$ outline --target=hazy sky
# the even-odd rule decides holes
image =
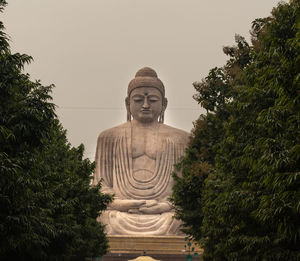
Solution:
[[[68,131],[69,141],[75,146],[83,143],[86,148],[86,156],[93,159],[98,135],[101,131],[124,122],[126,118],[124,101],[128,84],[139,68],[146,66],[153,67],[164,84],[169,103],[165,116],[166,124],[189,131],[193,127],[192,123],[203,111],[192,98],[194,91],[192,83],[205,77],[211,68],[224,65],[226,58],[221,47],[234,44],[234,35],[239,34],[250,40],[249,32],[253,19],[267,16],[280,0],[84,0],[8,0],[8,5],[1,17],[11,38],[12,51],[29,54],[34,57],[34,62],[26,68],[34,80],[39,78],[44,85],[56,84],[53,95],[54,103],[58,106],[57,113],[63,125]]]

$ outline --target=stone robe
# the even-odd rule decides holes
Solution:
[[[123,124],[105,131],[100,134],[97,142],[96,159],[96,168],[94,178],[94,185],[103,179],[101,192],[106,193],[114,194],[116,199],[156,200],[159,202],[166,202],[171,193],[173,182],[171,174],[174,169],[173,166],[184,154],[188,139],[188,133],[178,129],[162,124],[158,124],[157,133],[157,141],[155,165],[151,176],[147,179],[142,180],[135,176],[133,170],[132,144],[132,126],[130,121]],[[179,227],[180,223],[173,218],[173,211],[166,212],[159,214],[135,214],[116,210],[108,208],[99,219],[106,225],[106,232],[110,235],[176,235],[180,234]]]

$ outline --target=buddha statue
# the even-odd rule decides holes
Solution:
[[[164,85],[153,69],[146,67],[139,70],[129,84],[128,89],[128,95],[125,100],[127,112],[127,122],[102,132],[98,137],[95,161],[96,165],[93,184],[97,184],[102,178],[102,192],[114,194],[114,200],[100,217],[100,221],[106,225],[106,231],[108,235],[148,235],[155,236],[178,235],[182,234],[179,228],[180,222],[173,217],[174,213],[172,206],[168,201],[172,189],[173,181],[171,174],[174,170],[173,165],[183,156],[188,140],[189,133],[164,124],[164,114],[167,104]]]

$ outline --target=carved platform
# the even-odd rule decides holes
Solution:
[[[110,246],[109,253],[103,257],[102,261],[121,261],[135,258],[142,255],[146,255],[162,261],[173,261],[186,260],[186,255],[185,246],[187,243],[184,236],[108,236]],[[202,249],[198,246],[194,244],[191,246],[195,247],[195,251],[200,255],[202,253]],[[202,260],[199,257],[197,258],[192,258],[196,261]]]
[[[110,248],[109,253],[130,253],[143,254],[145,251],[147,254],[182,254],[184,249],[185,242],[184,237],[178,236],[108,236]]]
[[[185,244],[184,237],[172,236],[173,237],[167,236],[158,236],[160,237],[146,236],[143,237],[139,236],[109,236],[109,242],[110,248],[109,253],[134,253],[142,255],[144,252],[148,254],[182,254]]]

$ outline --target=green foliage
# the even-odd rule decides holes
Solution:
[[[53,86],[44,86],[38,81],[32,82],[28,74],[22,72],[25,65],[33,59],[29,56],[17,53],[12,54],[10,50],[7,35],[3,32],[4,28],[1,21],[0,26],[0,189],[0,204],[1,208],[0,217],[0,252],[1,260],[82,260],[86,257],[102,255],[106,252],[107,242],[102,225],[95,220],[104,209],[112,198],[99,192],[100,185],[91,188],[90,186],[94,165],[88,160],[83,158],[83,146],[72,148],[66,138],[65,132],[59,123],[55,114],[55,106],[51,102],[51,93]],[[0,11],[6,5],[6,1],[0,0]]]
[[[186,155],[176,167],[180,175],[174,173],[173,175],[175,182],[172,195],[170,199],[175,207],[175,216],[183,221],[183,231],[191,236],[198,241],[202,238],[200,228],[203,218],[203,195],[202,191],[206,178],[211,176],[214,171],[216,153],[219,151],[221,142],[225,134],[224,125],[227,121],[230,115],[229,104],[235,97],[242,83],[241,75],[242,69],[249,63],[250,59],[249,53],[250,49],[244,38],[237,35],[235,38],[237,45],[236,47],[224,47],[224,51],[230,58],[226,65],[221,68],[213,68],[208,75],[203,81],[194,83],[194,87],[198,92],[193,98],[207,110],[207,115],[201,115],[194,125],[190,139],[189,145],[186,151]]]
[[[51,193],[46,205],[42,202],[47,209],[51,209],[50,217],[53,219],[52,223],[57,234],[55,237],[51,236],[49,245],[45,251],[48,258],[78,260],[82,260],[86,257],[98,256],[104,254],[107,248],[107,241],[104,235],[103,226],[96,220],[100,212],[104,210],[111,199],[108,195],[99,194],[100,184],[93,187],[90,186],[94,165],[87,159],[83,159],[83,153],[84,149],[82,144],[77,148],[71,148],[66,138],[65,132],[56,119],[50,131],[50,138],[43,140],[43,144],[47,149],[43,151],[36,151],[36,156],[37,163],[34,167],[45,173],[43,180],[47,185],[47,192]]]
[[[299,147],[300,135],[300,2],[293,0],[288,3],[280,3],[272,12],[271,17],[255,20],[252,25],[252,46],[238,42],[236,47],[224,48],[224,52],[231,57],[225,67],[220,69],[214,68],[206,79],[195,87],[198,92],[195,97],[208,111],[207,115],[202,115],[196,124],[186,156],[178,167],[182,173],[182,177],[177,176],[172,198],[178,218],[182,219],[187,232],[201,243],[204,249],[204,260],[300,260],[300,151]],[[210,164],[209,172],[202,176],[198,173],[204,173],[199,166],[205,162]],[[202,155],[204,146],[209,154],[205,159]],[[188,201],[179,197],[189,194]],[[183,191],[191,187],[189,192]],[[190,206],[189,200],[194,200]],[[203,141],[209,141],[206,145]]]

